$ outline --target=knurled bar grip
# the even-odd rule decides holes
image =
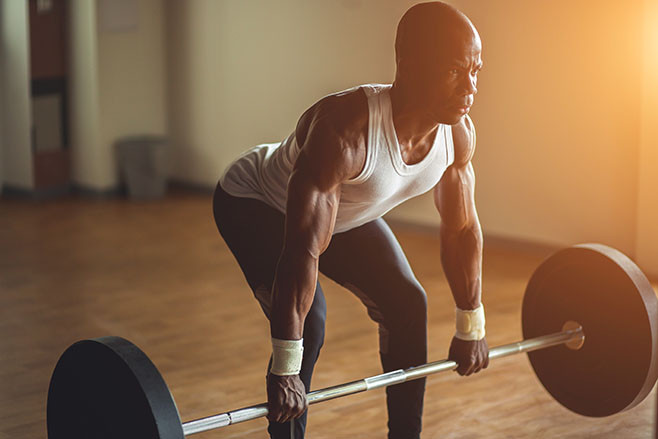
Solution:
[[[378,388],[385,387],[424,377],[433,374],[456,369],[457,363],[450,360],[441,360],[405,369],[401,369],[343,384],[313,391],[307,394],[307,403],[312,404]],[[263,403],[208,417],[183,423],[183,431],[185,436],[203,432],[267,416],[268,412],[267,404]],[[584,339],[582,328],[577,328],[504,345],[489,349],[489,359],[491,360],[525,352],[529,352],[575,341]]]

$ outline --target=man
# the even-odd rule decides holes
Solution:
[[[329,95],[314,104],[301,117],[294,132],[281,143],[260,145],[246,152],[228,167],[216,188],[213,213],[219,230],[239,263],[250,286],[270,322],[273,350],[267,377],[269,433],[273,438],[303,437],[306,421],[306,394],[310,389],[311,376],[323,342],[326,309],[324,296],[318,280],[318,270],[353,292],[366,305],[370,317],[380,325],[380,359],[385,372],[427,362],[426,296],[409,265],[399,243],[381,216],[402,201],[432,189],[441,219],[441,260],[457,306],[457,332],[451,343],[449,357],[459,363],[458,372],[466,376],[488,366],[488,348],[484,335],[484,316],[481,301],[482,234],[474,202],[474,174],[471,162],[475,147],[475,131],[468,114],[476,91],[477,75],[481,65],[481,43],[477,31],[465,15],[443,2],[430,2],[412,6],[400,20],[396,38],[396,76],[393,85],[369,84]],[[390,438],[418,438],[420,434],[425,380],[421,379],[386,388]]]

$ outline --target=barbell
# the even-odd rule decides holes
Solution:
[[[628,410],[640,403],[650,393],[658,376],[658,301],[648,279],[629,258],[617,250],[600,244],[582,244],[558,251],[543,261],[533,274],[526,288],[522,306],[522,329],[525,340],[492,348],[489,354],[490,360],[526,352],[539,381],[558,402],[572,411],[585,416],[602,417]],[[51,378],[47,404],[47,426],[49,439],[101,438],[180,439],[190,435],[266,416],[268,404],[259,404],[183,423],[171,393],[156,367],[138,347],[123,338],[110,336],[74,342],[60,357]],[[310,392],[307,396],[309,404],[396,384],[455,369],[455,361],[441,360],[402,370],[398,370]]]

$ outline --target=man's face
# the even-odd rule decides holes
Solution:
[[[412,79],[418,89],[418,102],[427,113],[429,117],[437,122],[448,124],[458,123],[464,115],[468,113],[474,101],[474,96],[477,92],[477,79],[478,73],[482,66],[481,53],[481,43],[477,32],[455,31],[441,37],[436,47],[428,47],[427,53]]]

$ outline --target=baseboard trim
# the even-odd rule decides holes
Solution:
[[[563,246],[549,244],[541,242],[510,237],[493,234],[484,233],[484,238],[485,246],[489,246],[508,249],[520,252],[547,256],[560,249]],[[393,227],[399,230],[404,230],[417,233],[435,236],[439,236],[439,224],[437,219],[437,225],[412,222],[398,219],[386,218],[386,221]]]
[[[95,188],[79,184],[72,184],[72,194],[89,199],[100,200],[113,199],[126,196],[126,188],[122,185],[116,185],[103,189]]]
[[[27,189],[5,184],[2,188],[0,195],[2,198],[13,199],[20,199],[36,201],[40,201],[54,199],[70,195],[72,191],[72,186],[68,185],[53,187],[38,189]]]
[[[78,184],[72,183],[67,185],[38,189],[28,189],[4,184],[0,193],[0,197],[8,199],[20,199],[34,201],[45,201],[57,199],[70,196],[79,196],[84,198],[97,200],[102,199],[112,199],[125,195],[125,189],[121,186],[116,186],[105,189],[98,189]]]
[[[41,189],[29,189],[5,184],[0,191],[0,198],[40,201],[50,200],[68,196],[77,196],[88,199],[98,200],[113,199],[121,197],[129,198],[127,188],[123,182],[105,189],[94,188],[83,184],[73,183],[64,186]],[[212,195],[215,189],[214,185],[210,185],[185,181],[176,179],[168,179],[167,184],[167,190],[191,192],[206,195]]]
[[[190,192],[194,192],[205,195],[212,195],[214,192],[216,186],[202,183],[198,183],[192,182],[176,179],[168,179],[168,188],[174,190],[181,190]]]
[[[536,241],[492,234],[484,233],[484,237],[485,247],[491,247],[500,248],[526,254],[537,255],[547,257],[553,253],[565,247],[564,246]],[[386,218],[386,220],[393,228],[417,233],[435,236],[439,236],[439,224],[434,225],[418,223],[398,219]],[[649,272],[642,270],[652,284],[658,284],[658,273]],[[635,259],[629,255],[633,260]]]

